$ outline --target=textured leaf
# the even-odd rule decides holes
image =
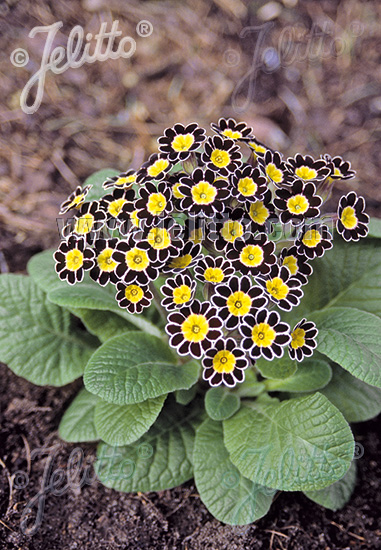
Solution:
[[[108,403],[102,400],[98,401],[95,411],[95,425],[100,439],[109,444],[117,446],[122,445],[129,445],[137,440],[148,431],[157,418],[163,406],[166,396],[166,394],[153,399],[149,399],[140,403],[129,405],[116,405]]]
[[[58,288],[68,288],[68,282],[60,280],[55,270],[55,262],[53,256],[56,249],[49,249],[35,255],[30,259],[27,265],[27,270],[33,281],[42,291],[46,292]]]
[[[259,395],[266,390],[265,384],[262,382],[258,382],[257,376],[253,369],[246,369],[245,374],[245,378],[243,382],[237,386],[235,391],[238,396],[243,397],[255,397]]]
[[[93,186],[86,197],[86,201],[91,201],[98,200],[106,194],[106,190],[102,186],[102,185],[108,177],[112,177],[117,175],[121,173],[116,170],[111,168],[107,168],[98,171],[89,176],[84,182],[83,186],[89,185]]]
[[[115,299],[115,288],[111,285],[103,287],[92,281],[87,281],[74,286],[65,285],[65,287],[59,288],[55,288],[48,293],[48,299],[54,303],[63,307],[70,308],[80,308],[110,311],[115,313],[134,325],[136,327],[146,332],[157,336],[161,336],[161,331],[149,321],[141,315],[134,315],[127,312],[119,307]]]
[[[180,390],[176,390],[175,395],[176,402],[182,405],[188,405],[195,397],[197,393],[197,384],[196,384],[191,387],[192,388]]]
[[[372,217],[370,218],[368,238],[369,237],[381,238],[381,219],[380,219]]]
[[[121,405],[138,403],[179,389],[188,389],[197,381],[199,373],[199,363],[194,361],[181,365],[174,365],[176,360],[168,345],[158,338],[141,332],[132,331],[125,334],[111,339],[104,343],[94,354],[86,367],[84,378],[85,385],[89,391],[98,395],[107,402]]]
[[[74,286],[66,284],[61,288],[55,288],[47,293],[49,300],[63,307],[76,307],[90,309],[114,311],[118,313],[120,309],[113,295],[108,287],[102,287],[94,282],[83,282]],[[112,289],[115,294],[115,288],[113,285]]]
[[[104,443],[99,444],[97,455],[98,459],[95,465],[96,472],[101,482],[108,487],[124,492],[143,491],[159,491],[177,486],[193,477],[192,458],[195,430],[201,421],[201,407],[194,402],[190,407],[183,407],[170,400],[163,409],[157,420],[147,433],[132,445],[117,447],[112,447]]]
[[[309,499],[322,506],[331,510],[335,511],[342,508],[349,500],[355,487],[356,481],[356,462],[352,461],[351,465],[348,471],[342,479],[323,489],[316,491],[308,491],[304,493]]]
[[[197,429],[193,454],[195,482],[202,501],[208,509],[218,520],[231,525],[246,525],[265,515],[271,506],[274,490],[258,485],[243,477],[229,459],[229,455],[224,445],[222,423],[208,419]]]
[[[354,442],[350,428],[339,410],[332,405],[326,397],[318,393],[277,403],[256,402],[250,407],[244,406],[232,417],[224,422],[224,441],[230,455],[230,459],[244,476],[259,484],[288,491],[320,489],[342,478],[350,466],[354,451]]]
[[[210,388],[205,395],[205,408],[207,413],[210,418],[217,421],[226,419],[232,416],[240,407],[240,398],[234,394],[221,387],[217,387],[215,388]]]
[[[329,303],[329,307],[335,307],[339,306],[356,308],[376,315],[381,316],[381,257],[380,260],[380,264],[372,270],[367,270],[365,274],[357,281],[352,284]]]
[[[298,366],[296,361],[291,359],[286,355],[281,358],[270,361],[260,358],[255,365],[263,376],[270,379],[283,379],[288,378],[294,374],[297,370]]]
[[[359,422],[368,420],[378,415],[381,411],[381,389],[369,385],[359,380],[337,365],[333,365],[333,376],[331,382],[321,391],[342,413],[348,422]]]
[[[268,391],[278,391],[305,392],[314,391],[325,387],[329,382],[332,376],[331,366],[325,361],[314,359],[306,359],[298,365],[298,370],[291,377],[280,380],[267,380],[265,383]]]
[[[96,339],[84,332],[79,330],[75,325],[75,318],[67,311],[49,302],[45,295],[29,276],[4,274],[0,276],[0,360],[7,364],[17,374],[38,385],[47,385],[60,386],[68,383],[82,375],[85,366],[96,345]]]
[[[319,330],[318,339],[318,351],[340,365],[357,378],[371,385],[381,387],[381,319],[375,315],[352,308],[331,308],[310,315],[310,319],[315,322]]]
[[[99,439],[94,422],[94,415],[96,403],[99,401],[99,398],[89,392],[84,388],[82,388],[64,414],[59,425],[59,434],[62,439],[68,442],[76,442],[95,441]]]
[[[102,343],[115,336],[123,334],[126,332],[137,329],[132,324],[118,315],[108,311],[103,311],[78,308],[72,308],[71,310],[73,314],[79,317],[88,331],[99,338]]]
[[[366,239],[356,243],[346,243],[341,240],[335,241],[333,250],[328,252],[321,258],[315,259],[313,263],[314,274],[309,278],[308,285],[303,287],[304,295],[299,306],[295,310],[299,319],[308,315],[309,312],[321,309],[337,298],[339,294],[347,291],[350,287],[358,282],[361,288],[361,281],[366,273],[371,273],[379,268],[381,262],[380,253],[380,241],[375,239]],[[371,304],[366,300],[362,309]]]

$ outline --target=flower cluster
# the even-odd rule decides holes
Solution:
[[[311,261],[321,256],[332,247],[333,237],[329,222],[336,225],[337,232],[347,241],[367,236],[369,218],[364,212],[364,199],[352,191],[340,199],[337,213],[324,215],[324,225],[320,220],[321,208],[338,179],[348,179],[354,176],[349,163],[338,157],[323,156],[319,159],[299,154],[289,158],[259,142],[248,125],[230,118],[211,125],[215,135],[207,137],[205,129],[194,123],[188,125],[176,124],[158,139],[159,149],[137,170],[130,169],[103,182],[104,196],[95,201],[85,201],[91,187],[79,188],[61,205],[61,213],[73,211],[73,216],[63,229],[63,239],[55,255],[57,274],[70,284],[82,281],[87,270],[90,278],[102,285],[113,284],[118,305],[131,313],[139,314],[154,301],[167,318],[165,329],[171,345],[180,356],[191,356],[202,361],[204,378],[213,386],[223,384],[230,387],[244,380],[244,371],[260,357],[270,360],[282,357],[286,349],[291,359],[301,361],[312,354],[316,346],[317,329],[313,323],[304,318],[293,328],[281,320],[281,312],[296,308],[303,296],[303,287],[312,273]]]

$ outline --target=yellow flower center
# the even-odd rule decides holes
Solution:
[[[114,183],[115,186],[121,186],[121,187],[128,184],[135,183],[136,179],[136,174],[131,174],[131,175],[123,177],[119,177]]]
[[[287,207],[289,211],[290,212],[294,214],[303,214],[307,211],[309,207],[309,203],[307,199],[307,198],[300,194],[295,196],[291,197],[287,200]]]
[[[216,149],[212,152],[211,157],[211,162],[216,166],[220,168],[226,167],[230,162],[230,156],[228,152],[224,150]]]
[[[148,243],[155,249],[160,250],[164,249],[171,245],[171,241],[170,236],[167,230],[163,228],[152,228],[149,232],[147,238]]]
[[[124,204],[128,201],[122,198],[111,202],[108,207],[108,211],[110,215],[116,218],[119,214],[122,209]]]
[[[77,219],[75,224],[74,231],[76,233],[81,235],[86,234],[90,232],[93,226],[94,222],[94,217],[91,213],[87,213]]]
[[[276,337],[276,333],[274,329],[270,325],[266,323],[261,323],[254,326],[252,330],[252,339],[255,344],[259,347],[267,347],[271,346],[274,341]]]
[[[125,259],[127,266],[131,269],[137,271],[143,271],[149,266],[150,262],[146,251],[138,249],[139,248],[135,247],[127,252]]]
[[[222,236],[227,242],[232,243],[238,238],[242,236],[244,231],[243,226],[240,222],[236,221],[229,220],[224,222],[223,226],[220,232]]]
[[[175,184],[174,185],[172,188],[173,196],[178,199],[180,199],[184,197],[184,196],[179,190],[180,182],[179,182]]]
[[[76,249],[72,249],[74,250],[69,250],[67,254],[66,255],[66,268],[71,271],[76,271],[82,267],[83,265],[83,261],[84,259],[83,254],[80,250]]]
[[[305,330],[304,330],[300,328],[296,328],[291,334],[291,346],[293,349],[297,349],[301,347],[305,344]]]
[[[182,285],[179,287],[174,289],[173,292],[173,300],[175,304],[183,304],[187,302],[191,299],[191,295],[192,293],[191,288],[187,285]]]
[[[295,275],[298,271],[298,267],[297,258],[294,256],[288,256],[286,257],[285,257],[282,263],[283,266],[287,267],[292,275]]]
[[[334,171],[333,175],[339,177],[341,177],[343,175],[339,168],[335,167],[334,170]]]
[[[99,269],[106,272],[112,272],[115,268],[117,266],[117,262],[115,262],[112,258],[113,249],[109,248],[106,248],[101,252],[97,258],[97,261]]]
[[[181,330],[185,339],[190,342],[200,342],[204,340],[207,335],[209,331],[209,325],[208,321],[204,315],[200,314],[191,314],[188,318],[184,320],[181,326]]]
[[[229,128],[227,128],[221,133],[226,137],[227,137],[231,139],[239,139],[242,137],[242,133],[236,130],[233,130]]]
[[[125,292],[125,296],[130,302],[135,303],[139,302],[143,297],[144,296],[144,292],[140,286],[133,284],[126,286]]]
[[[241,178],[238,183],[238,189],[243,196],[253,196],[257,190],[258,187],[256,183],[254,182],[252,178],[246,177],[245,178]]]
[[[266,167],[266,173],[269,178],[276,183],[281,183],[283,180],[283,174],[281,170],[276,167],[274,163],[269,163]]]
[[[260,265],[263,261],[264,256],[263,251],[258,245],[248,245],[243,248],[240,254],[240,260],[243,265],[250,267],[256,267]]]
[[[252,220],[256,223],[260,225],[263,225],[267,219],[269,215],[269,211],[264,205],[263,201],[258,201],[250,205],[249,214]]]
[[[267,148],[254,142],[249,142],[248,145],[257,153],[265,153]]]
[[[321,242],[322,238],[320,234],[317,230],[313,229],[312,230],[308,230],[305,234],[302,240],[303,244],[309,248],[313,248],[315,247]]]
[[[354,208],[350,206],[348,206],[344,208],[341,216],[340,219],[345,228],[349,230],[354,229],[357,225],[358,222]]]
[[[252,300],[249,295],[241,291],[237,291],[231,294],[227,300],[227,305],[229,312],[233,315],[238,317],[243,316],[248,314],[251,308]]]
[[[198,228],[193,230],[192,230],[190,234],[189,240],[196,244],[201,243],[203,239],[203,230],[202,228]]]
[[[154,178],[155,177],[161,173],[162,171],[167,169],[169,165],[169,161],[166,159],[158,159],[149,167],[148,167],[147,171],[148,175]]]
[[[85,197],[86,196],[82,193],[74,198],[71,202],[69,206],[69,208],[72,208],[80,205],[83,201]]]
[[[267,281],[266,284],[267,291],[275,298],[279,300],[283,299],[288,295],[289,289],[288,285],[284,283],[284,282],[280,277],[276,277],[272,279]]]
[[[173,140],[171,144],[172,148],[177,152],[188,151],[193,144],[195,139],[193,135],[194,134],[189,133],[187,134],[181,134],[176,136]]]
[[[173,259],[169,265],[172,268],[186,268],[190,264],[192,260],[192,256],[189,254],[185,254],[187,255],[177,257]]]
[[[311,180],[317,177],[317,171],[314,169],[307,166],[300,166],[302,167],[298,167],[295,171],[295,175],[301,179],[304,180]]]
[[[233,353],[227,350],[221,350],[214,356],[213,361],[213,368],[216,372],[221,373],[230,373],[234,370],[236,363],[236,359]]]
[[[220,268],[214,268],[210,267],[205,270],[204,275],[205,280],[209,282],[218,283],[222,282],[224,278],[224,274],[222,269]]]
[[[165,196],[161,193],[154,193],[150,195],[148,200],[147,209],[150,214],[154,216],[158,216],[159,215],[165,210],[167,203]]]
[[[134,210],[130,215],[130,218],[134,226],[139,227],[139,218],[137,216],[138,210]]]
[[[217,194],[217,189],[209,183],[205,181],[201,181],[192,187],[191,192],[193,200],[196,204],[203,205],[212,203],[214,201]]]

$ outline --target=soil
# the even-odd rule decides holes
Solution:
[[[56,218],[60,202],[94,171],[111,166],[121,170],[138,166],[156,147],[156,139],[167,125],[197,121],[204,126],[224,115],[248,121],[259,139],[291,156],[299,151],[317,156],[326,152],[348,158],[360,176],[355,181],[338,183],[332,206],[340,195],[353,188],[365,196],[370,214],[379,216],[381,158],[377,144],[381,111],[379,2],[348,0],[285,0],[268,3],[266,11],[259,11],[265,0],[152,1],[84,0],[7,0],[0,3],[0,272],[24,272],[27,260],[38,251],[57,244]],[[363,455],[358,460],[358,479],[353,497],[343,510],[331,513],[297,493],[278,493],[268,515],[249,527],[230,527],[217,522],[205,509],[192,482],[161,493],[129,495],[110,490],[95,481],[63,491],[61,495],[39,495],[40,488],[51,479],[43,470],[48,467],[66,469],[76,445],[65,444],[58,438],[57,429],[62,414],[80,386],[80,381],[59,389],[37,387],[12,374],[8,368],[0,364],[0,550],[110,549],[169,550],[228,549],[312,550],[381,549],[380,419],[352,426]],[[117,20],[124,36],[134,36],[138,46],[132,59],[95,63],[57,75],[47,75],[43,102],[36,113],[27,116],[20,108],[20,91],[40,65],[45,36],[27,37],[33,26],[64,22],[55,44],[65,45],[71,28],[78,23],[94,34],[99,31],[100,22]],[[258,25],[272,24],[262,48],[281,53],[280,65],[254,72],[253,56],[258,40]],[[31,62],[24,68],[12,67],[9,54],[21,46],[29,51]],[[137,37],[136,25],[143,19],[154,25],[151,37]],[[91,477],[95,444],[80,445]],[[24,533],[36,523],[35,534]],[[237,112],[247,99],[247,109]],[[25,511],[34,503],[30,517]],[[323,47],[318,46],[323,31]],[[288,54],[281,48],[289,44]]]
[[[233,527],[224,525],[213,518],[201,502],[192,481],[180,487],[158,493],[136,494],[123,494],[106,488],[96,481],[91,482],[92,473],[91,462],[95,452],[95,444],[72,445],[62,442],[57,435],[57,426],[65,408],[78,390],[80,383],[76,382],[63,388],[39,388],[12,374],[7,367],[0,365],[1,384],[0,479],[0,550],[56,550],[67,549],[112,550],[116,549],[143,550],[194,550],[289,549],[298,550],[381,549],[381,528],[379,520],[381,506],[380,423],[377,419],[353,426],[360,457],[357,461],[358,477],[355,491],[349,503],[343,510],[335,512],[326,510],[310,501],[300,493],[279,493],[266,517],[247,527]],[[83,478],[86,465],[89,469],[88,484],[74,488],[74,483],[60,495],[53,495],[47,488],[43,513],[38,519],[38,492],[49,484],[52,470],[63,468],[66,472],[72,450],[82,448],[83,464],[78,478]],[[21,522],[23,512],[29,505],[33,509],[26,524]],[[45,472],[48,460],[52,460],[50,474]],[[26,530],[36,528],[36,533],[29,535],[23,534]],[[10,491],[10,476],[14,476],[12,493]],[[34,507],[29,503],[34,498]],[[64,480],[59,487],[66,485]]]

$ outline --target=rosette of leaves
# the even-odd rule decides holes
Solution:
[[[293,340],[290,336],[283,340],[283,354],[269,361],[265,354],[255,361],[247,353],[243,381],[233,386],[222,383],[227,377],[219,376],[220,385],[211,388],[203,377],[202,360],[177,354],[166,332],[166,317],[170,314],[174,324],[182,317],[163,310],[160,288],[180,271],[194,280],[194,268],[206,257],[226,257],[225,252],[244,249],[234,241],[245,225],[235,218],[224,225],[225,253],[216,251],[208,237],[208,220],[191,227],[180,207],[182,198],[173,191],[179,178],[190,178],[195,167],[202,167],[202,151],[193,149],[195,125],[170,147],[189,148],[187,159],[176,165],[164,152],[155,160],[152,181],[168,182],[165,193],[150,198],[156,213],[171,200],[170,216],[176,217],[176,231],[171,243],[178,251],[163,256],[138,243],[139,254],[146,253],[159,277],[148,282],[151,305],[137,315],[119,306],[115,298],[118,277],[111,277],[105,286],[87,271],[82,282],[70,285],[56,275],[52,250],[35,255],[28,264],[28,275],[0,274],[0,358],[12,371],[37,385],[61,386],[83,376],[83,386],[62,417],[58,431],[63,440],[71,442],[98,442],[95,470],[100,481],[108,487],[127,492],[158,491],[174,487],[194,477],[202,502],[217,519],[231,525],[247,525],[266,514],[277,491],[302,491],[309,499],[335,511],[349,500],[357,478],[354,457],[355,444],[350,424],[372,418],[381,411],[381,309],[380,220],[371,220],[368,237],[361,242],[348,243],[335,236],[334,249],[313,259],[314,273],[297,279],[297,258],[286,256],[290,277],[283,270],[261,269],[261,286],[253,274],[234,272],[229,261],[202,263],[211,271],[187,289],[187,277],[180,278],[182,287],[174,288],[173,301],[180,311],[191,311],[192,304],[210,300],[219,284],[226,285],[231,315],[236,316],[238,329],[219,329],[217,370],[235,361],[233,356],[221,351],[221,338],[235,339],[238,350],[242,326],[246,326],[238,302],[244,304],[250,319],[269,319],[248,307],[249,296],[262,297],[261,307],[276,311],[284,326],[300,328]],[[118,193],[111,208],[114,222],[106,225],[111,234],[101,237],[131,242],[131,234],[140,223],[132,204],[124,204],[126,194]],[[103,170],[86,180],[86,201],[100,201],[113,184],[138,193],[139,186],[114,170]],[[256,224],[254,239],[250,232],[245,258],[261,256],[260,243],[275,242],[268,255],[282,265],[279,253],[286,246],[294,252],[299,232],[283,233],[284,242],[276,231],[264,237]],[[292,359],[286,347],[298,344],[305,321],[317,329],[316,343],[301,361]],[[296,289],[303,283],[303,298],[290,312],[278,308],[275,292],[285,292],[285,284],[292,280]],[[219,164],[227,164],[230,153],[238,163],[237,145],[229,143],[214,155],[217,181]],[[113,252],[103,242],[99,253],[104,271],[113,270]],[[355,227],[357,210],[350,202],[343,218],[349,232]],[[316,192],[325,198],[336,179],[328,177],[316,185]],[[195,200],[204,201],[203,194],[214,196],[213,179],[200,186]],[[228,282],[233,277],[250,277],[256,292]],[[159,243],[157,236],[167,242],[172,225],[163,225],[160,233],[153,231],[152,242]],[[132,273],[127,285],[145,288],[147,281]],[[251,150],[241,161],[262,170]],[[89,238],[85,229],[80,237],[90,249],[95,247],[97,236]],[[234,195],[223,197],[229,213],[234,207]],[[291,202],[304,208],[308,197],[300,196]],[[188,233],[186,239],[176,232],[184,223]],[[267,183],[273,198],[280,186]],[[266,339],[271,337],[272,324],[267,328]],[[269,229],[280,228],[274,220]],[[166,266],[160,264],[160,258],[165,256]],[[334,171],[327,156],[327,167]],[[230,119],[229,130],[236,128]],[[130,301],[135,299],[130,287]],[[273,204],[269,209],[278,214]]]

